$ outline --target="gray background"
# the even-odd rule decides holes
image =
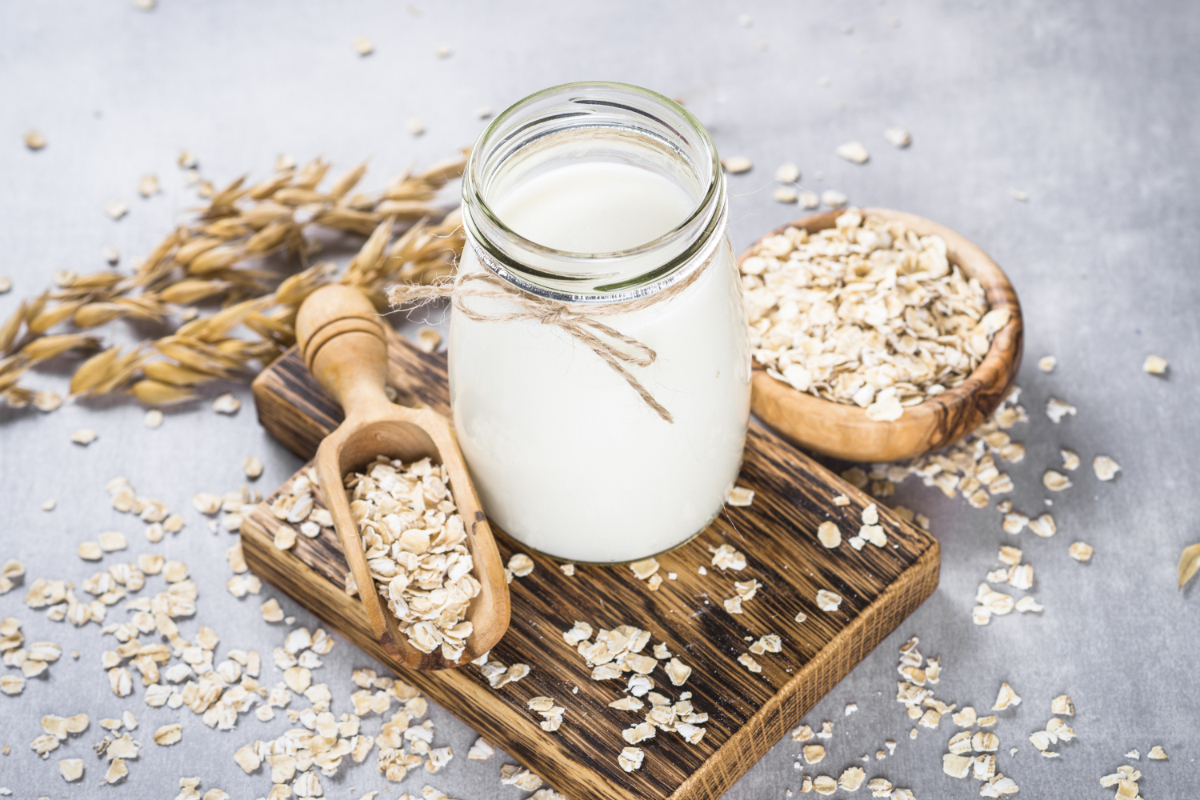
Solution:
[[[994,510],[977,511],[910,480],[895,499],[930,516],[943,548],[942,585],[931,599],[807,716],[808,723],[836,722],[828,758],[807,774],[834,774],[894,738],[898,752],[867,769],[927,798],[975,797],[976,783],[942,776],[940,762],[952,724],[908,740],[909,721],[893,698],[897,646],[914,633],[945,665],[938,697],[984,710],[1007,679],[1026,702],[1001,716],[999,769],[1019,782],[1022,797],[1104,797],[1097,780],[1123,762],[1126,750],[1163,744],[1171,762],[1141,762],[1148,798],[1183,797],[1196,781],[1197,590],[1175,591],[1176,558],[1197,532],[1195,385],[1192,366],[1200,356],[1196,152],[1200,129],[1200,10],[1187,2],[1039,2],[572,3],[419,3],[419,14],[396,2],[184,2],[165,0],[149,15],[120,0],[0,4],[0,273],[14,278],[14,291],[0,298],[0,317],[48,284],[53,269],[101,270],[101,246],[117,244],[126,270],[196,203],[174,162],[181,147],[197,153],[205,176],[221,184],[244,172],[265,177],[278,153],[329,157],[339,172],[369,157],[373,189],[408,164],[429,164],[472,142],[482,127],[473,109],[503,106],[548,84],[595,78],[638,83],[684,100],[709,128],[723,153],[753,158],[755,170],[730,180],[735,248],[802,212],[771,200],[771,173],[785,159],[799,164],[805,188],[842,190],[855,202],[903,209],[938,220],[978,242],[1008,271],[1022,299],[1028,334],[1021,384],[1032,421],[1013,430],[1030,455],[1013,469],[1016,507],[1034,516],[1045,502],[1039,477],[1068,445],[1086,460],[1072,489],[1053,497],[1060,533],[1053,539],[1006,535]],[[69,404],[56,413],[0,411],[0,558],[20,558],[30,575],[82,580],[96,568],[72,555],[75,544],[104,530],[123,530],[134,553],[154,551],[187,561],[200,588],[200,612],[183,633],[205,620],[222,635],[221,649],[279,646],[285,631],[260,621],[258,607],[273,591],[238,601],[224,590],[229,533],[210,534],[189,501],[194,492],[236,488],[243,456],[256,454],[267,464],[258,487],[269,492],[299,465],[257,425],[247,388],[235,388],[247,406],[233,419],[212,414],[207,402],[170,412],[159,431],[142,427],[142,409],[123,400]],[[20,798],[96,796],[103,767],[87,748],[101,736],[95,721],[130,706],[142,721],[143,755],[114,797],[173,797],[182,774],[243,799],[266,794],[269,778],[243,775],[230,756],[244,742],[277,736],[288,727],[282,715],[267,725],[245,715],[234,733],[210,732],[196,716],[114,698],[98,662],[106,643],[93,626],[78,630],[24,607],[21,588],[0,599],[0,616],[18,616],[29,640],[52,639],[83,655],[64,658],[16,698],[0,697],[0,736],[14,751],[0,760],[0,783]],[[975,589],[1006,541],[1025,547],[1045,614],[1004,617],[978,629],[969,620]],[[481,764],[464,759],[474,733],[438,709],[436,744],[451,744],[459,757],[429,782],[460,800],[524,796],[496,781],[502,757]],[[109,509],[104,483],[118,474],[185,514],[189,526],[157,546],[143,540],[140,524]],[[774,798],[799,787],[795,744],[782,741],[727,794],[731,800]],[[1055,761],[1039,757],[1026,738],[1047,722],[1050,699],[1065,691],[1076,700],[1075,741]],[[42,763],[29,748],[42,714],[90,713],[93,727]],[[354,797],[369,789],[420,792],[424,773],[392,789],[376,772],[373,758],[324,781],[327,796]],[[341,641],[315,676],[335,692],[334,712],[346,711],[350,668],[370,660]],[[1100,484],[1086,466],[1097,452],[1114,456],[1124,468],[1114,484]],[[184,722],[183,743],[166,749],[149,742],[153,729],[178,715]],[[1040,410],[1051,394],[1076,404],[1080,414],[1054,427]],[[861,139],[873,156],[864,167],[834,157],[836,145]],[[33,375],[31,385],[64,391],[70,364]],[[84,757],[84,784],[63,784],[55,761]],[[912,130],[913,146],[898,152],[881,138],[892,123]],[[1169,378],[1151,378],[1139,368],[1151,351],[1171,360]],[[146,201],[136,195],[137,179],[157,172],[165,191]],[[1071,561],[1066,547],[1079,538],[1097,547],[1090,565]],[[127,341],[156,331],[116,325],[104,330],[106,341]],[[69,431],[86,425],[101,432],[89,449],[70,444]],[[115,223],[100,210],[113,197],[130,203],[129,217]],[[43,131],[50,145],[33,154],[20,141],[30,126]],[[363,34],[375,42],[376,54],[360,59],[350,45]],[[429,126],[424,137],[410,137],[403,121],[415,113]],[[1046,353],[1059,357],[1053,374],[1039,374],[1034,361]],[[1009,198],[1010,187],[1029,193],[1027,204]],[[284,600],[301,623],[312,618]],[[280,679],[267,665],[264,685]]]

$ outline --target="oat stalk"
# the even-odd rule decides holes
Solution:
[[[213,380],[247,380],[295,343],[294,322],[300,303],[319,286],[335,281],[361,287],[382,311],[387,287],[398,282],[428,283],[452,274],[464,241],[458,211],[447,212],[434,204],[437,192],[464,171],[465,154],[417,173],[404,172],[379,193],[353,192],[367,172],[363,163],[323,188],[330,164],[320,158],[299,169],[288,169],[252,186],[242,176],[212,196],[191,222],[172,230],[130,275],[109,271],[58,276],[58,287],[26,300],[0,325],[0,399],[13,408],[28,405],[37,395],[20,383],[31,368],[67,353],[98,351],[76,369],[70,385],[71,396],[98,396],[126,390],[144,404],[157,406],[193,399],[196,387]],[[100,338],[85,332],[122,319],[141,320],[168,328],[166,336],[141,342],[124,352],[118,345],[102,349]],[[341,274],[333,262],[307,263],[320,246],[314,237],[320,229],[367,237],[361,249]],[[205,302],[220,302],[220,311],[200,317],[195,306]],[[281,255],[282,269],[264,260]],[[251,339],[234,335],[241,328],[251,332]]]

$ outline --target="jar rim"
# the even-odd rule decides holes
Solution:
[[[724,176],[714,141],[699,120],[681,105],[656,92],[630,84],[592,81],[562,84],[536,92],[514,103],[489,123],[471,150],[463,177],[463,221],[468,240],[486,269],[528,292],[568,302],[610,302],[645,296],[667,287],[688,273],[684,266],[696,258],[711,240],[723,237],[725,222]],[[623,114],[630,120],[627,129],[646,136],[662,148],[674,151],[680,162],[688,166],[700,189],[695,206],[684,221],[652,240],[629,248],[603,253],[583,253],[557,249],[535,242],[514,231],[493,211],[485,196],[488,178],[525,147],[547,137],[573,129],[614,127],[613,123],[588,125],[589,120],[604,112]],[[653,256],[657,252],[664,253],[665,262],[606,286],[602,281],[614,274],[603,270],[604,265],[622,259]],[[537,268],[510,256],[510,248],[537,257]],[[540,115],[536,109],[560,99],[570,105],[549,107]],[[546,123],[561,125],[547,132],[535,130]],[[498,149],[509,148],[498,163],[492,163]],[[573,265],[577,270],[558,270],[553,264]],[[602,285],[586,287],[581,284],[599,281]],[[647,127],[634,125],[640,119]]]

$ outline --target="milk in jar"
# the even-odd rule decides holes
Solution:
[[[563,559],[584,562],[621,562],[645,557],[677,546],[705,528],[719,510],[740,469],[750,402],[750,355],[739,279],[725,232],[724,182],[709,137],[688,113],[653,93],[612,84],[585,84],[555,89],[521,102],[492,124],[473,153],[464,182],[464,222],[469,239],[459,267],[463,275],[488,270],[506,277],[518,289],[582,314],[641,300],[637,309],[594,317],[656,352],[652,365],[626,367],[674,420],[668,423],[591,348],[559,327],[536,321],[477,321],[452,310],[449,343],[450,389],[456,435],[486,512],[497,526],[529,548]],[[503,314],[505,300],[472,301],[473,307]],[[584,113],[560,121],[578,103]],[[683,128],[689,140],[672,142]],[[636,106],[641,114],[617,106]]]

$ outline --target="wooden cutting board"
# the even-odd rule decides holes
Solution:
[[[873,501],[766,429],[751,424],[740,485],[756,491],[751,507],[728,507],[710,527],[688,544],[659,558],[662,574],[677,574],[654,592],[626,566],[579,566],[569,578],[552,559],[534,555],[535,571],[511,582],[511,627],[489,657],[505,665],[528,663],[533,671],[519,682],[493,690],[475,665],[439,672],[394,671],[573,800],[690,800],[719,797],[937,587],[940,549],[933,537],[880,508],[880,522],[888,537],[888,547],[825,549],[814,536],[821,521],[835,520],[846,539],[858,531],[862,509]],[[642,769],[626,774],[618,764],[623,729],[642,721],[646,712],[617,711],[606,706],[623,695],[624,681],[592,681],[590,667],[561,634],[577,621],[608,629],[627,624],[651,631],[651,644],[663,642],[693,670],[684,687],[672,687],[660,667],[652,673],[658,691],[675,700],[687,690],[696,711],[710,714],[700,744],[688,744],[678,733],[662,731],[639,745],[646,752]],[[272,546],[280,523],[268,509],[274,495],[249,515],[242,528],[243,549],[250,568],[382,663],[389,660],[371,634],[360,600],[343,592],[347,565],[335,534],[326,528],[315,540],[301,535],[291,551]],[[253,386],[259,418],[268,431],[304,459],[312,458],[322,438],[341,422],[341,411],[315,383],[294,348],[259,376]],[[418,351],[389,329],[389,381],[405,405],[423,404],[449,414],[445,356]],[[546,733],[526,701],[543,694],[567,709],[559,731]],[[782,652],[756,656],[762,672],[753,674],[737,661],[753,640],[771,632],[782,637]],[[746,569],[723,572],[712,565],[710,549],[728,543],[747,555]],[[754,578],[763,585],[738,615],[727,613],[721,601],[735,594],[733,583]],[[815,596],[823,588],[844,598],[836,612],[820,611]],[[524,549],[493,526],[504,560]],[[834,496],[848,495],[850,506],[834,506]]]

